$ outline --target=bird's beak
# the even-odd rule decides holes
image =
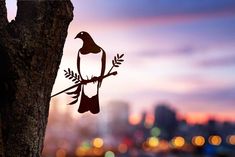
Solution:
[[[77,34],[75,38],[73,39],[80,38],[80,34]]]

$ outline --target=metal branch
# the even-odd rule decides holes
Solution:
[[[62,90],[62,91],[55,94],[51,96],[51,98],[60,94],[76,87],[81,84],[85,84],[101,80],[112,75],[117,75],[117,71],[115,71],[110,73],[109,73],[103,76],[97,77],[95,77],[89,80],[81,80],[79,83],[72,86],[66,89]]]

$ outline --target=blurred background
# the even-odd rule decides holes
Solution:
[[[66,93],[52,98],[50,112],[43,153],[44,157],[125,157],[235,157],[235,151],[235,33],[235,0],[229,0],[132,0],[108,0],[72,0],[74,7],[74,19],[71,23],[68,32],[68,36],[64,48],[64,53],[52,95],[74,84],[64,77],[64,70],[69,68],[76,72],[77,52],[82,45],[82,41],[73,39],[81,30],[89,32],[98,45],[102,47],[107,53],[107,60],[106,73],[111,67],[111,61],[117,53],[124,53],[125,62],[117,69],[119,75],[110,77],[104,80],[100,92],[101,111],[97,116],[90,113],[81,114],[77,112],[78,104],[71,106],[67,105],[72,99]],[[7,3],[9,20],[14,19],[16,12],[16,1],[9,0]]]

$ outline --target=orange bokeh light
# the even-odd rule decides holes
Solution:
[[[203,146],[205,143],[205,138],[202,136],[196,136],[192,138],[192,144],[196,146]]]
[[[172,143],[174,147],[179,148],[183,147],[185,144],[185,139],[183,137],[179,136],[176,137],[172,139]]]
[[[235,145],[235,135],[231,135],[227,137],[227,142],[232,145]]]
[[[153,148],[158,146],[159,144],[159,139],[155,137],[150,137],[147,142],[148,142],[148,145]]]
[[[99,138],[95,138],[93,141],[93,145],[95,148],[99,148],[103,147],[104,142],[103,139]]]
[[[211,145],[215,145],[216,146],[220,145],[222,141],[221,137],[217,135],[214,135],[209,137],[209,142]]]
[[[118,147],[118,151],[121,153],[126,153],[128,149],[128,146],[125,144],[120,144]]]
[[[63,149],[58,149],[56,152],[56,157],[65,157],[66,155],[66,151]]]
[[[137,114],[133,114],[129,116],[129,122],[131,125],[135,125],[139,124],[141,120],[141,116]]]

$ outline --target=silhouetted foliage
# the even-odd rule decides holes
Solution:
[[[67,71],[65,70],[64,69],[65,74],[64,74],[66,78],[70,79],[71,80],[75,83],[79,83],[80,81],[80,76],[76,73],[71,70],[70,69],[69,67]]]

